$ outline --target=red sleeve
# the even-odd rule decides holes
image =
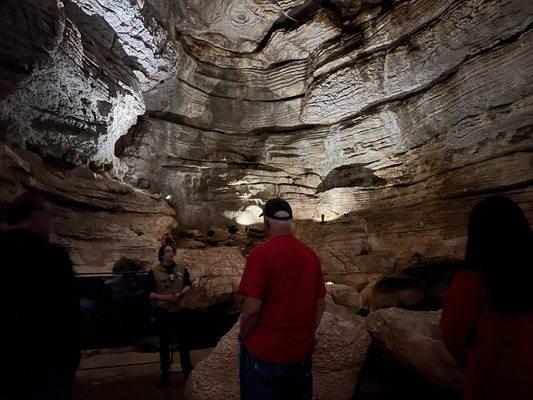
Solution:
[[[316,285],[316,299],[322,299],[326,297],[327,292],[324,281],[323,274],[321,267],[320,261],[317,256],[316,258],[317,262],[318,275]]]
[[[237,292],[242,294],[248,297],[252,297],[262,301],[266,286],[266,277],[264,269],[264,264],[260,252],[254,249],[249,255],[245,269]]]
[[[444,307],[442,313],[440,324],[443,340],[450,353],[455,359],[459,366],[463,366],[467,355],[469,344],[475,333],[475,327],[480,311],[480,279],[479,275],[476,271],[466,270],[459,272],[453,280],[444,298]]]

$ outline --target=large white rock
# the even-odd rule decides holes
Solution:
[[[363,366],[371,339],[365,328],[364,318],[355,315],[344,307],[332,304],[327,304],[327,309],[317,332],[319,342],[313,358],[314,399],[321,400],[351,400],[357,381],[358,375]],[[197,365],[191,375],[186,385],[186,396],[188,400],[233,400],[239,398],[238,359],[239,347],[237,339],[238,329],[238,323],[228,334],[224,336],[209,356]]]

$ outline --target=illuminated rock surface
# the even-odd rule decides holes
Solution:
[[[178,249],[176,259],[186,267],[190,275],[193,285],[191,293],[186,296],[182,302],[183,306],[187,308],[208,308],[217,304],[233,300],[234,292],[238,286],[244,269],[245,259],[237,247],[210,247],[199,249]]]
[[[388,275],[402,271],[401,261],[418,253],[427,258],[462,258],[466,217],[471,206],[485,195],[496,192],[510,195],[531,215],[532,84],[533,69],[532,37],[533,3],[515,0],[315,2],[300,0],[278,2],[219,0],[215,1],[146,2],[70,0],[60,4],[53,0],[23,5],[11,0],[3,3],[3,29],[18,45],[3,42],[0,51],[9,62],[4,67],[0,116],[3,139],[38,152],[108,173],[137,187],[168,196],[181,226],[204,229],[226,225],[249,225],[260,222],[258,212],[265,199],[279,194],[291,201],[296,212],[298,234],[319,252],[329,281],[354,285],[369,274]]]

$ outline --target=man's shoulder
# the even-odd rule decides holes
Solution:
[[[272,245],[272,241],[269,241],[271,240],[256,244],[252,249],[249,254],[249,257],[254,256],[260,255],[266,252],[270,249]]]
[[[0,233],[0,242],[25,242],[27,243],[32,242],[42,242],[43,240],[39,238],[36,234],[29,230],[25,229],[8,229]]]
[[[297,238],[293,237],[294,242],[296,247],[297,246],[299,251],[316,260],[316,261],[320,261],[317,255],[313,249],[303,242]]]
[[[30,231],[25,229],[10,229],[3,232],[0,236],[0,250],[4,255],[11,255],[23,253],[23,254],[48,256],[50,247],[49,243]]]
[[[56,243],[52,243],[46,242],[48,243],[44,243],[49,250],[51,252],[55,255],[59,257],[69,257],[68,251],[62,246]]]
[[[482,286],[485,280],[480,270],[466,268],[458,271],[454,278],[452,282],[455,286],[466,287],[473,289]]]
[[[71,262],[69,254],[67,250],[62,246],[56,243],[44,242],[43,245],[47,250],[49,254],[51,257],[61,261],[70,263]]]

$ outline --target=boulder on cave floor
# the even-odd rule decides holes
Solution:
[[[184,264],[190,275],[193,285],[191,293],[184,298],[182,302],[185,308],[206,309],[216,305],[234,300],[236,290],[239,284],[244,268],[246,260],[237,247],[208,247],[197,249],[177,249],[176,261]]]
[[[351,311],[357,314],[361,309],[361,304],[359,294],[355,288],[347,285],[341,284],[335,284],[327,283],[326,288],[328,293],[331,297],[334,303],[343,306],[347,308]]]
[[[391,363],[392,368],[400,369],[403,373],[421,376],[427,380],[445,389],[453,390],[460,387],[461,373],[445,346],[441,338],[439,324],[441,311],[413,311],[396,308],[389,308],[376,311],[369,315],[367,319],[367,326],[370,333],[379,346],[384,359]]]
[[[423,281],[410,277],[394,276],[392,277],[385,277],[375,283],[368,284],[361,292],[359,296],[361,307],[370,312],[387,307],[411,307],[424,300],[425,292],[425,286]]]
[[[354,314],[343,306],[328,303],[324,316],[317,332],[318,344],[313,358],[314,400],[351,400],[356,386],[359,373],[362,369],[371,340],[365,326],[365,319]],[[236,324],[229,333],[225,335],[207,358],[199,363],[191,374],[186,386],[186,399],[191,400],[233,400],[239,398],[238,358],[239,352],[239,345],[237,340],[238,324]]]

